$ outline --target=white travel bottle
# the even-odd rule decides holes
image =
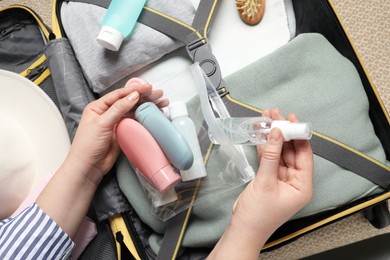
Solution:
[[[309,140],[312,136],[312,127],[310,123],[302,122],[293,123],[286,120],[274,120],[264,117],[232,117],[228,118],[220,119],[220,126],[231,142],[237,145],[256,145],[260,144],[264,145],[267,141],[267,136],[270,132],[272,128],[279,128],[282,132],[284,137],[284,141],[297,140]],[[209,131],[209,136],[212,143],[217,143],[216,139],[213,135],[213,133]]]
[[[180,133],[185,139],[189,145],[193,153],[194,159],[193,164],[189,170],[180,170],[182,181],[189,181],[207,176],[207,173],[205,168],[195,127],[194,123],[191,118],[188,117],[188,113],[187,108],[185,103],[180,101],[171,103],[169,106],[170,117],[173,124]]]

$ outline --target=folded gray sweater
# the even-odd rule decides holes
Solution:
[[[95,5],[68,1],[70,2],[63,2],[61,9],[61,18],[64,29],[71,44],[74,50],[76,57],[80,64],[87,81],[94,92],[99,94],[120,80],[141,68],[159,59],[164,55],[184,45],[180,42],[175,41],[169,37],[151,28],[140,23],[137,23],[132,33],[123,42],[118,52],[114,52],[106,49],[96,42],[96,38],[101,28],[101,22],[107,9]],[[147,5],[152,8],[175,18],[186,23],[191,24],[196,11],[190,0],[179,1],[161,0],[148,0]]]

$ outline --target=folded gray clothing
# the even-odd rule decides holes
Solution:
[[[94,92],[101,93],[108,88],[123,78],[143,67],[159,59],[165,54],[169,53],[183,45],[181,42],[175,41],[169,37],[151,28],[140,23],[137,23],[132,33],[123,42],[118,52],[114,52],[106,49],[96,42],[96,38],[101,28],[101,23],[107,9],[95,5],[68,1],[70,2],[63,2],[61,9],[61,18],[64,30],[74,50],[76,57],[80,64],[87,81]],[[190,0],[177,1],[163,0],[149,0],[146,5],[186,23],[191,24],[196,11]]]
[[[344,143],[384,164],[388,164],[382,145],[376,135],[368,114],[368,101],[358,73],[352,63],[338,52],[321,34],[301,34],[281,48],[224,79],[232,97],[242,102],[258,108],[271,108],[278,107],[285,116],[291,112],[296,113],[301,121],[311,122],[314,130]],[[363,197],[384,191],[368,180],[333,163],[315,155],[314,160],[314,194],[311,202],[292,218],[297,218],[332,209]],[[194,206],[183,240],[182,245],[186,247],[213,246],[221,236],[229,221],[233,204],[245,186],[241,185],[224,193],[209,194],[209,199]],[[142,220],[155,231],[148,240],[152,248],[158,252],[166,224],[150,213],[151,206],[142,189],[127,159],[123,155],[117,163],[117,176],[120,187]],[[195,98],[188,103],[190,116],[198,125],[201,118],[199,111],[199,100]],[[256,170],[258,166],[255,147],[245,147],[249,162]],[[215,178],[214,163],[207,165],[208,178]],[[209,161],[213,161],[217,156],[213,151]]]

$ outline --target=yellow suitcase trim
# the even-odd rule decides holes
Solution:
[[[111,231],[115,239],[117,233],[120,232],[123,236],[123,240],[126,246],[131,253],[134,257],[135,259],[139,260],[141,259],[133,242],[124,220],[122,216],[121,215],[117,215],[115,216],[110,218],[109,223],[110,223]],[[120,245],[118,241],[116,241],[116,245],[118,258],[120,260],[123,258],[121,258]]]

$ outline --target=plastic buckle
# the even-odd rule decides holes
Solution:
[[[199,65],[211,82],[214,88],[218,90],[223,87],[224,83],[223,82],[221,73],[219,65],[216,58],[213,54],[210,47],[207,42],[207,38],[199,38],[194,41],[186,45],[187,52],[193,61],[199,63]]]

